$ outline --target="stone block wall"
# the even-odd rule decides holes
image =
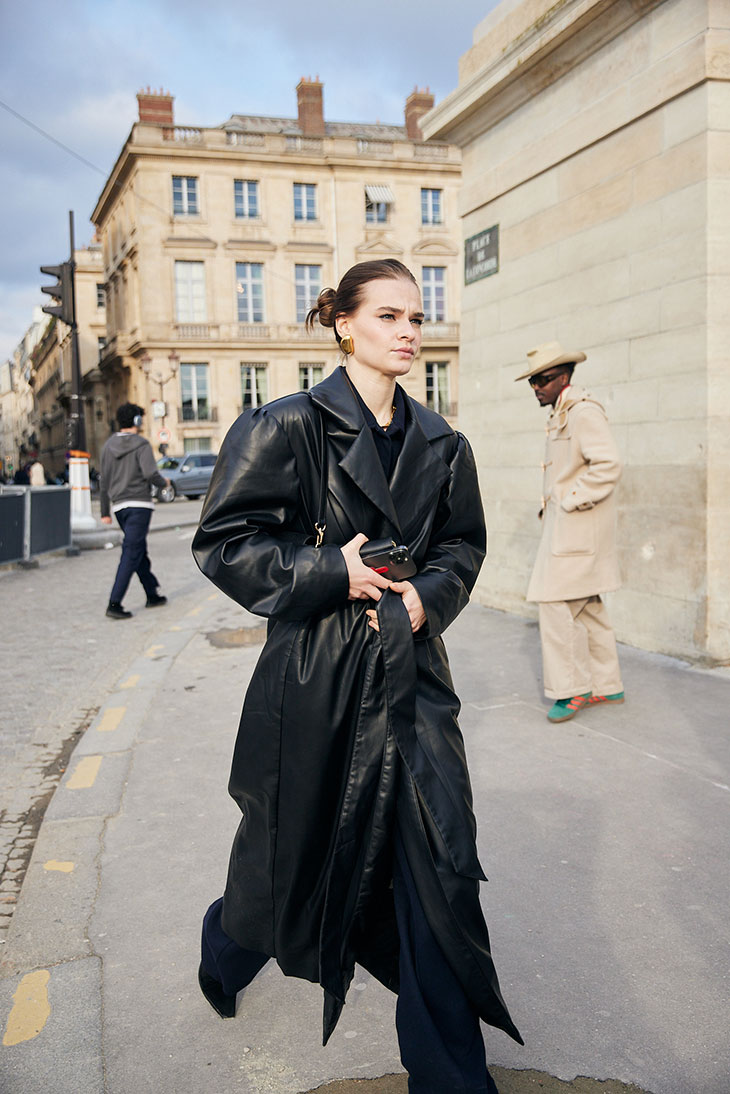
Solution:
[[[696,659],[730,661],[730,238],[730,21],[728,5],[693,0],[596,5],[590,22],[584,5],[529,2],[495,11],[480,29],[483,35],[461,66],[471,81],[424,120],[425,133],[461,142],[464,155],[462,206],[465,239],[497,223],[500,227],[500,272],[462,289],[461,426],[475,445],[490,531],[490,555],[478,584],[478,599],[499,608],[526,612],[524,595],[539,536],[538,511],[546,411],[540,409],[526,382],[513,383],[531,346],[554,339],[589,354],[575,376],[605,404],[626,467],[619,487],[619,540],[624,587],[610,599],[617,635],[632,644]],[[512,54],[505,37],[505,19],[512,31]],[[538,39],[533,20],[545,16]]]

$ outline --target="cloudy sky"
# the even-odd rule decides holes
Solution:
[[[458,58],[471,46],[474,27],[498,4],[491,0],[371,0],[367,4],[336,0],[237,0],[24,0],[23,4],[0,0],[0,180],[2,231],[0,254],[0,361],[10,354],[29,324],[34,304],[51,302],[38,289],[48,279],[39,273],[38,265],[62,262],[68,255],[68,210],[75,211],[77,246],[88,242],[92,233],[89,218],[102,187],[137,115],[136,92],[147,85],[175,95],[175,120],[180,124],[216,126],[236,112],[296,117],[295,86],[303,74],[324,81],[325,117],[333,121],[377,121],[402,124],[405,99],[415,86],[429,86],[438,102],[458,85]],[[76,157],[33,128],[33,124],[75,153]]]

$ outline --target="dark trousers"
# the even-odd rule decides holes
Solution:
[[[124,535],[121,556],[110,598],[112,602],[121,604],[133,574],[137,574],[148,597],[156,593],[158,582],[152,571],[147,549],[146,539],[152,513],[151,509],[132,507],[119,509],[115,515]]]
[[[446,960],[425,918],[400,839],[396,835],[394,863],[394,896],[400,943],[400,988],[396,1011],[396,1026],[402,1062],[409,1075],[409,1094],[498,1094],[497,1088],[488,1072],[479,1018]],[[223,930],[221,923],[222,897],[211,905],[204,918],[202,936],[202,963],[207,972],[222,982],[225,993],[231,995],[245,987],[269,960],[265,955],[242,949]]]

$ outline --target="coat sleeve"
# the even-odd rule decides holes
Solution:
[[[295,456],[284,428],[264,407],[241,416],[229,431],[218,457],[192,548],[199,569],[226,594],[253,613],[278,620],[295,621],[330,612],[348,600],[349,581],[344,557],[338,546],[324,545],[318,549],[302,542],[306,537],[301,520],[301,491]]]
[[[580,406],[576,419],[574,429],[582,457],[586,465],[575,480],[570,490],[560,501],[561,508],[567,512],[592,508],[612,492],[621,474],[622,465],[604,412],[596,405],[585,404]]]
[[[468,442],[461,434],[457,434],[457,447],[450,462],[451,474],[443,488],[425,559],[417,575],[410,579],[420,596],[428,620],[416,637],[433,637],[443,633],[467,604],[486,553],[486,530],[474,456]]]

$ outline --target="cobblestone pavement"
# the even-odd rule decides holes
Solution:
[[[0,693],[3,697],[0,727],[0,942],[5,937],[45,809],[77,741],[97,712],[99,697],[106,694],[121,661],[127,661],[143,649],[160,622],[155,612],[144,610],[144,594],[135,578],[124,604],[135,612],[132,620],[115,622],[104,617],[106,601],[119,557],[119,549],[86,551],[73,558],[63,554],[41,557],[37,569],[4,568],[0,573],[0,615],[3,619],[7,650],[0,663]],[[171,617],[188,609],[191,596],[204,585],[190,553],[190,540],[202,503],[182,501],[156,507],[152,526],[160,529],[149,540],[153,568],[170,603],[162,610]]]

